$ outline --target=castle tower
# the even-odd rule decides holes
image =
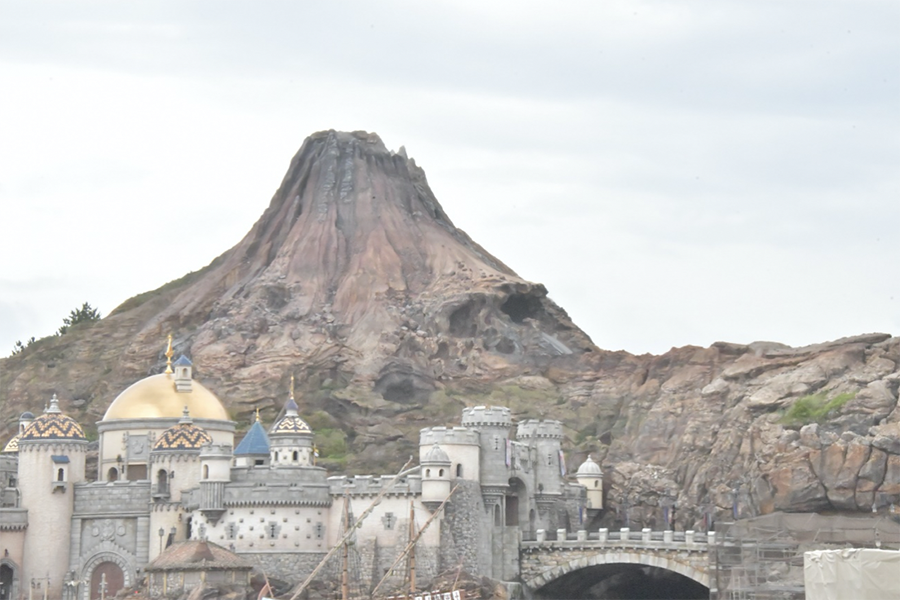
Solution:
[[[576,480],[587,489],[587,509],[603,509],[603,474],[599,465],[588,455],[587,459],[580,465],[576,473]]]
[[[448,455],[436,442],[421,461],[422,493],[422,502],[433,511],[449,496],[451,487],[451,461]]]
[[[18,447],[18,483],[21,494],[21,506],[28,509],[30,516],[24,543],[22,587],[40,584],[42,597],[45,589],[49,598],[62,598],[64,577],[69,564],[69,544],[74,502],[74,484],[83,482],[85,478],[85,459],[87,444],[82,427],[73,419],[61,413],[55,393],[43,414],[32,421],[20,436]]]
[[[154,533],[163,530],[163,537],[168,536],[166,543],[185,540],[190,536],[188,516],[182,505],[182,491],[197,487],[201,479],[201,467],[200,454],[203,447],[212,443],[212,437],[203,429],[194,424],[187,407],[184,407],[182,417],[178,424],[163,431],[155,443],[150,454],[151,494],[153,501],[150,518],[150,538],[154,538]],[[158,554],[160,545],[150,544],[150,559]]]
[[[536,495],[540,502],[540,496],[558,496],[562,491],[563,478],[566,474],[563,456],[560,451],[563,436],[562,425],[559,421],[551,420],[540,421],[536,420],[528,420],[518,424],[516,437],[519,442],[526,443],[534,449],[535,462],[534,469],[534,475]]]
[[[272,468],[312,466],[314,461],[313,446],[313,434],[311,428],[298,414],[299,409],[294,397],[294,379],[292,375],[290,393],[288,401],[285,406],[285,416],[275,423],[270,432],[270,464]]]
[[[225,512],[224,503],[225,486],[230,480],[230,470],[233,456],[232,455],[232,446],[211,444],[203,446],[200,455],[201,468],[200,489],[200,504],[199,509],[211,524],[215,525]],[[201,532],[197,531],[191,536],[195,539],[203,539]]]
[[[509,409],[504,407],[493,407],[478,406],[463,409],[461,425],[478,431],[479,435],[480,454],[479,467],[482,488],[498,488],[504,491],[508,485],[509,475],[508,444],[510,431],[512,423]]]

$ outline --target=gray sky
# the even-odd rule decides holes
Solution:
[[[802,345],[875,330],[900,334],[900,8],[896,1],[596,2],[480,2],[2,2],[0,11],[0,354],[7,355],[16,339],[52,334],[71,309],[88,300],[105,314],[129,297],[202,267],[242,238],[266,206],[305,136],[322,129],[375,131],[394,150],[403,145],[425,170],[436,195],[455,223],[525,278],[541,283],[601,348],[660,353],[674,346],[766,340]]]

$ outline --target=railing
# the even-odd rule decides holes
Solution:
[[[715,532],[702,533],[691,530],[680,532],[670,531],[652,531],[647,528],[635,532],[628,528],[621,528],[617,531],[602,528],[597,531],[590,532],[583,530],[568,533],[564,528],[549,532],[541,529],[537,530],[535,540],[522,540],[522,550],[546,548],[550,547],[575,548],[586,546],[594,546],[656,548],[692,549],[705,551],[708,546],[715,543]]]

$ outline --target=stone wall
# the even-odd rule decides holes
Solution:
[[[440,569],[445,570],[458,567],[461,563],[464,570],[471,573],[482,573],[490,562],[491,551],[489,538],[486,534],[492,527],[490,516],[486,514],[479,483],[473,481],[457,480],[453,483],[459,487],[445,506],[443,515],[440,545]]]
[[[269,577],[286,581],[297,582],[304,580],[319,564],[325,558],[326,552],[239,552],[241,557],[253,563]],[[332,576],[340,570],[340,557],[336,556],[331,559],[325,572]],[[337,568],[333,563],[337,560]]]

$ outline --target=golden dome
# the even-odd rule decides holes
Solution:
[[[222,404],[214,394],[195,380],[190,381],[190,391],[182,392],[176,391],[174,375],[164,373],[147,377],[133,384],[121,393],[111,404],[103,417],[103,421],[123,419],[176,418],[181,417],[185,406],[194,418],[222,420],[230,420],[228,414]]]

